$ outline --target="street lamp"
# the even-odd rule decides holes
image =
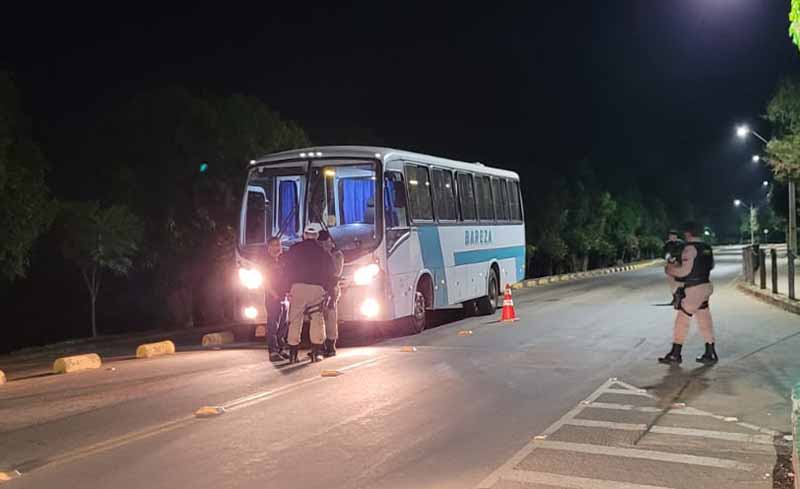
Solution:
[[[765,180],[766,181],[763,181],[762,185],[763,187],[767,187],[769,186],[769,182]]]
[[[796,255],[797,251],[797,234],[796,211],[796,188],[795,183],[792,179],[788,179],[788,192],[789,208],[788,237],[787,242],[789,255],[792,257]],[[766,145],[768,144],[768,141],[758,133],[750,129],[748,125],[743,124],[736,127],[736,134],[739,138],[744,139],[750,134],[756,137]],[[790,297],[794,298],[794,292],[791,286]]]
[[[744,205],[750,208],[750,227],[751,241],[751,245],[755,245],[755,225],[757,222],[757,211],[756,207],[751,204],[747,204],[739,199],[734,199],[733,203],[735,207],[740,207]]]
[[[762,158],[758,155],[754,155],[753,157],[752,155],[752,162],[755,163],[759,163],[761,159]]]

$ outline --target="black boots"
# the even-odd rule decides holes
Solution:
[[[295,364],[299,362],[298,357],[298,347],[296,346],[290,346],[289,349],[289,363],[291,364]]]
[[[672,350],[663,357],[658,358],[659,363],[668,364],[680,364],[682,361],[681,353],[682,345],[673,342]]]
[[[323,360],[324,358],[321,351],[320,345],[312,344],[311,350],[309,351],[308,355],[312,363],[319,362]]]
[[[696,361],[707,365],[712,364],[718,362],[718,357],[715,350],[715,343],[705,343],[705,353],[701,356],[696,358]]]
[[[325,340],[323,347],[323,353],[324,357],[331,357],[336,356],[336,340]]]

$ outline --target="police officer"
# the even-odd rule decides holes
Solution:
[[[323,355],[326,357],[331,357],[336,355],[336,342],[338,338],[338,318],[337,305],[341,294],[338,282],[343,272],[344,260],[342,252],[335,248],[335,244],[330,234],[326,229],[319,232],[319,241],[332,258],[334,275],[331,281],[336,284],[333,288],[330,299],[323,312],[325,325],[326,338],[323,349]]]
[[[286,292],[285,276],[281,259],[282,247],[279,238],[273,237],[267,242],[267,257],[265,263],[267,282],[265,298],[265,304],[267,312],[266,338],[270,361],[276,362],[288,359],[289,355],[283,351],[283,338],[286,333],[287,324],[283,302]]]
[[[677,230],[670,230],[668,234],[668,238],[664,245],[662,253],[668,264],[675,264],[680,265],[681,254],[685,243],[679,238],[679,234]],[[675,293],[679,285],[673,276],[666,274],[668,284],[672,298],[671,305],[675,306],[677,301]]]
[[[323,310],[333,287],[332,279],[334,275],[333,261],[330,255],[317,240],[320,230],[319,224],[312,223],[305,228],[303,241],[292,246],[285,255],[284,260],[285,269],[289,276],[290,290],[289,323],[288,339],[290,363],[297,363],[298,352],[304,319],[308,317],[310,321],[309,335],[312,344],[309,356],[312,362],[322,361],[321,347],[325,339],[325,328]]]
[[[711,246],[702,242],[701,237],[702,230],[694,221],[684,224],[684,235],[686,242],[681,255],[680,263],[668,263],[665,270],[667,274],[675,278],[679,285],[676,294],[678,301],[676,307],[677,313],[674,325],[672,350],[663,357],[659,358],[659,362],[667,364],[678,364],[682,362],[681,352],[682,346],[686,338],[692,317],[697,319],[700,332],[705,340],[705,353],[696,359],[699,363],[710,364],[716,363],[718,359],[715,349],[713,322],[709,305],[709,299],[713,292],[713,286],[710,280],[710,273],[714,266],[713,252]]]

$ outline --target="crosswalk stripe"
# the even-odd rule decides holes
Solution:
[[[605,394],[614,394],[634,396],[643,397],[651,399],[654,399],[654,396],[646,392],[630,390],[626,389],[617,389],[607,388],[602,391],[604,395]]]
[[[502,475],[501,479],[517,482],[548,485],[562,487],[572,489],[672,489],[662,486],[657,486],[636,484],[614,481],[596,479],[576,477],[550,473],[526,471],[522,470],[513,470]]]
[[[669,462],[676,463],[746,471],[753,471],[757,468],[754,465],[731,460],[674,453],[648,450],[624,448],[610,446],[565,442],[542,440],[534,441],[540,448],[590,454],[649,460],[661,462]]]
[[[600,428],[633,431],[643,431],[647,429],[647,424],[640,424],[624,423],[601,421],[585,419],[571,419],[565,424],[576,426]]]
[[[770,445],[774,445],[774,439],[768,435],[758,434],[746,434],[706,430],[663,426],[653,426],[649,432],[653,433],[708,438],[729,441]]]
[[[635,411],[649,413],[660,413],[664,411],[663,409],[652,407],[647,407],[630,405],[613,403],[594,402],[590,402],[583,407],[614,410]]]

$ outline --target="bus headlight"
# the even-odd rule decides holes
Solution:
[[[262,285],[263,281],[263,276],[258,270],[254,269],[240,268],[238,272],[240,280],[243,285],[249,289],[257,289]]]
[[[378,302],[374,299],[368,298],[361,304],[360,311],[362,315],[368,318],[374,318],[379,314],[380,310],[380,306]]]
[[[378,265],[373,263],[359,268],[354,272],[354,283],[357,285],[367,285],[371,283],[380,272]]]
[[[252,306],[251,306],[244,308],[243,313],[244,317],[248,319],[254,319],[258,316],[258,312],[256,308]]]

